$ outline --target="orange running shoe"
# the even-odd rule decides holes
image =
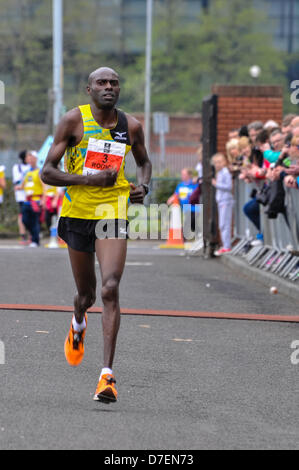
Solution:
[[[95,396],[94,397],[94,401],[103,402],[101,403],[109,404],[117,401],[117,397],[118,395],[117,391],[115,387],[116,382],[114,376],[109,374],[104,374],[101,378],[98,385]]]
[[[75,367],[80,365],[84,357],[84,340],[86,333],[87,326],[84,330],[80,333],[74,331],[73,324],[71,321],[70,331],[66,339],[64,348],[65,354],[66,359],[70,366]],[[85,315],[86,326],[87,324],[87,320],[88,318],[86,313]]]

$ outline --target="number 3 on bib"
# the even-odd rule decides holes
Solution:
[[[110,169],[115,169],[118,173],[120,170],[122,165],[126,150],[126,145],[118,142],[101,140],[90,138],[89,140],[84,166],[83,171],[83,175],[91,175],[96,174],[102,171]]]

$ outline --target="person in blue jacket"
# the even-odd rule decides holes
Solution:
[[[196,223],[196,213],[198,212],[198,208],[194,205],[190,205],[190,198],[193,193],[198,187],[198,183],[194,182],[193,175],[193,171],[187,168],[183,168],[181,172],[181,182],[177,186],[173,195],[169,199],[167,203],[169,206],[173,203],[175,199],[178,199],[186,221],[189,213],[191,217],[191,231],[195,233]]]

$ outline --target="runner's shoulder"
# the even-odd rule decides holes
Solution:
[[[143,129],[142,124],[133,116],[129,114],[125,113],[128,123],[129,130],[134,133],[139,132]]]
[[[77,107],[76,107],[66,113],[61,119],[60,124],[67,127],[76,126],[81,120],[82,119],[80,109]]]

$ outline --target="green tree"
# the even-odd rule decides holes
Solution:
[[[253,83],[249,73],[250,66],[257,64],[262,68],[261,84],[286,84],[286,69],[285,58],[282,53],[276,50],[271,43],[271,36],[263,32],[266,19],[261,12],[254,9],[252,1],[244,0],[214,0],[208,10],[202,12],[199,18],[194,18],[194,22],[187,25],[182,23],[182,11],[184,7],[184,0],[170,0],[161,4],[157,3],[159,20],[154,29],[152,100],[153,109],[158,111],[179,112],[197,112],[200,108],[203,97],[211,92],[211,84],[249,84]],[[143,105],[142,87],[145,83],[139,73],[144,69],[144,56],[137,60],[135,74],[125,86],[125,91],[130,97],[139,76],[139,85],[130,106],[142,111]]]
[[[16,129],[19,122],[33,122],[37,123],[44,122],[48,107],[48,90],[50,86],[50,80],[52,67],[50,51],[52,46],[51,41],[51,30],[47,24],[49,16],[47,9],[48,4],[39,0],[12,0],[8,2],[0,0],[1,31],[0,52],[0,66],[4,74],[4,80],[6,87],[6,104],[1,115],[1,119],[13,132],[17,136]],[[16,137],[13,146],[17,146]]]

